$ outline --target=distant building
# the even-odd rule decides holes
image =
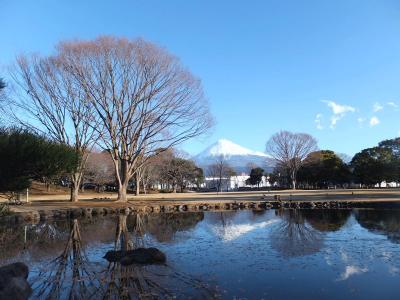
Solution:
[[[246,180],[251,176],[242,174],[243,175],[230,176],[232,177],[226,178],[222,178],[221,183],[221,191],[234,191],[240,189],[238,188],[251,187],[257,187],[257,186],[246,185]],[[202,187],[204,188],[211,189],[218,189],[219,182],[220,178],[210,177],[205,177],[204,183]],[[271,185],[266,176],[263,176],[260,184],[259,187],[270,187]]]
[[[378,187],[385,188],[395,188],[400,187],[400,183],[396,182],[388,182],[384,181],[379,184],[375,184],[377,185],[374,187],[380,188]]]

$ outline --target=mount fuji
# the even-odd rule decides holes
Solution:
[[[266,171],[270,171],[272,158],[264,153],[251,150],[225,139],[221,139],[207,148],[192,158],[201,167],[206,170],[208,166],[216,162],[222,158],[239,174],[242,173],[249,173],[250,169],[250,165],[261,167]]]

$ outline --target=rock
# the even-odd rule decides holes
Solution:
[[[1,267],[0,268],[0,299],[6,299],[21,300],[28,299],[32,292],[32,290],[27,280],[29,272],[28,268],[25,264],[21,263],[13,263],[13,264]]]
[[[127,207],[125,208],[121,208],[117,209],[117,214],[124,215],[128,215],[129,213],[129,208]]]
[[[96,207],[92,208],[92,214],[93,216],[100,215],[104,213],[104,210],[101,208]]]
[[[139,248],[134,250],[124,251],[108,251],[104,257],[104,258],[110,262],[119,262],[124,266],[128,265],[137,264],[160,264],[166,262],[166,258],[165,254],[156,248]]]
[[[69,212],[69,216],[72,218],[76,218],[81,217],[83,212],[82,213],[82,209],[78,208],[74,208],[76,209],[70,209]]]
[[[92,216],[92,208],[83,208],[82,210],[82,214],[85,216]]]
[[[55,218],[65,218],[69,215],[69,211],[65,210],[54,210],[52,213],[52,217]]]
[[[108,251],[103,258],[110,262],[118,262],[126,255],[128,251]]]
[[[208,210],[208,206],[205,204],[199,206],[199,210]]]
[[[153,212],[161,212],[161,207],[159,206],[154,206],[153,208]]]
[[[187,205],[181,205],[178,207],[178,211],[187,211],[188,209]]]
[[[156,264],[165,263],[166,261],[166,257],[164,253],[159,250],[155,248],[137,248],[139,249],[132,250],[127,252],[125,256],[121,259],[121,265],[127,266],[125,265],[140,264]]]
[[[38,211],[32,211],[28,212],[21,212],[20,214],[22,217],[24,221],[28,222],[38,220],[40,220],[40,215]]]
[[[250,202],[252,203],[248,203],[248,208],[254,209],[255,207],[256,209],[256,203]]]

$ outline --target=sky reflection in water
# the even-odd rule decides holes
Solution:
[[[400,210],[285,210],[160,214],[120,216],[48,222],[35,225],[8,227],[0,225],[1,250],[0,255],[0,264],[24,260],[31,268],[30,280],[35,290],[34,298],[63,298],[75,295],[87,299],[113,299],[144,296],[167,298],[175,296],[182,299],[195,298],[295,299],[397,299],[400,289]],[[108,250],[136,248],[141,246],[156,247],[167,253],[168,265],[123,267],[118,264],[109,264],[103,257]]]

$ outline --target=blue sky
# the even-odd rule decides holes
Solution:
[[[331,149],[351,155],[384,139],[400,136],[400,1],[360,1],[210,1],[161,0],[93,1],[30,1],[0,0],[0,65],[4,67],[13,62],[17,54],[35,52],[49,54],[57,42],[64,39],[91,38],[106,34],[129,37],[140,37],[160,44],[179,57],[186,66],[201,79],[217,123],[212,132],[201,140],[184,143],[183,149],[194,155],[219,138],[226,138],[254,150],[263,151],[267,140],[274,133],[282,129],[310,133],[318,139],[320,148]]]

